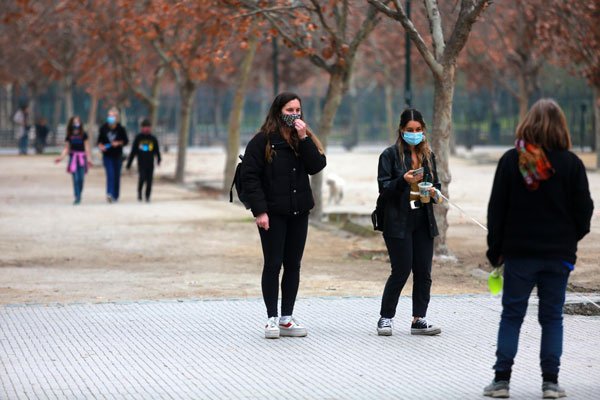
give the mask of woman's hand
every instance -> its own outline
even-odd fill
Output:
[[[100,143],[101,144],[98,144],[99,149],[103,152],[107,151],[106,150],[106,148],[104,144]]]
[[[302,140],[306,138],[307,134],[306,123],[300,119],[296,119],[294,122],[294,126],[298,134],[299,139]]]
[[[257,226],[265,230],[269,230],[269,218],[267,213],[263,213],[258,215],[255,219]]]
[[[93,167],[93,162],[89,159],[88,158],[87,163],[88,167]]]
[[[111,146],[114,147],[122,146],[123,142],[115,140],[111,142]]]
[[[57,157],[54,162],[57,164],[61,162],[62,161],[62,157]]]
[[[421,173],[417,175],[413,175],[414,170],[410,170],[406,173],[405,173],[403,177],[404,177],[405,181],[409,183],[410,184],[419,182],[423,178],[423,174],[421,171]]]

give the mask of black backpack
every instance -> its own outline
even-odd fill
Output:
[[[243,155],[239,155],[240,161],[236,167],[234,176],[232,184],[230,190],[230,202],[233,202],[233,188],[235,187],[238,197],[238,198],[240,200],[247,210],[251,208],[245,193],[244,193],[241,176],[241,171],[243,163]]]

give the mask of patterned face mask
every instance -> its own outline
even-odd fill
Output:
[[[283,120],[286,124],[286,125],[290,127],[294,126],[294,121],[301,118],[301,114],[281,114],[282,121]]]

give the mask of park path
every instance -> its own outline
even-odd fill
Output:
[[[56,305],[21,305],[0,307],[0,399],[362,399],[480,399],[483,386],[491,380],[500,305],[499,297],[480,296],[433,296],[429,318],[443,328],[443,334],[434,338],[409,335],[410,298],[402,297],[399,304],[394,337],[378,337],[375,331],[379,302],[378,298],[307,298],[298,300],[297,314],[309,329],[308,338],[263,339],[264,308],[261,300],[165,301]],[[598,399],[600,391],[600,317],[565,316],[565,342],[560,379],[572,400]],[[523,330],[511,384],[511,397],[517,399],[541,399],[538,361],[540,330],[536,320],[537,306],[532,299]]]

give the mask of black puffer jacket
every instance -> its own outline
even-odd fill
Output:
[[[241,174],[242,184],[254,217],[265,212],[282,215],[296,215],[307,212],[314,207],[314,201],[308,175],[312,175],[321,171],[326,165],[326,159],[324,155],[320,154],[316,145],[310,138],[300,141],[297,156],[289,144],[278,134],[267,135],[263,133],[257,133],[247,145],[242,164]],[[267,162],[265,155],[267,141],[274,151],[271,163]]]
[[[378,173],[378,181],[379,191],[384,197],[385,206],[384,219],[384,228],[383,232],[384,236],[403,239],[406,234],[407,218],[410,211],[410,185],[404,180],[404,174],[411,169],[411,156],[410,151],[406,151],[404,155],[404,164],[400,162],[397,145],[392,145],[384,150],[379,158]],[[429,230],[432,238],[439,234],[433,211],[433,201],[422,205],[426,211],[429,222]],[[435,156],[432,152],[433,176],[433,184],[437,189],[441,189],[441,185],[439,181],[437,172]],[[430,168],[425,161],[424,170],[424,179],[428,181],[432,181]]]

